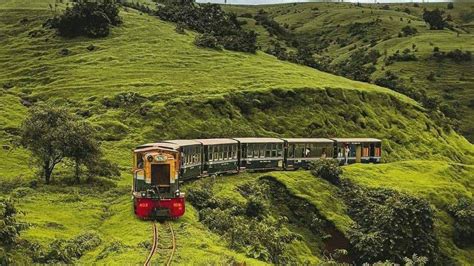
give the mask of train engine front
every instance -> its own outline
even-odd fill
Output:
[[[179,153],[176,147],[171,144],[164,144],[157,143],[140,146],[133,151],[133,196],[134,211],[137,216],[142,219],[176,219],[183,215],[185,211],[185,202],[184,193],[179,192]]]

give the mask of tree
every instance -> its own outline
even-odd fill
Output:
[[[118,26],[122,22],[119,13],[118,5],[112,0],[104,0],[95,2],[89,1],[75,1],[74,6],[66,8],[65,12],[59,16],[57,16],[47,22],[53,27],[57,29],[59,35],[66,37],[86,36],[95,38],[108,36],[110,25]]]
[[[75,173],[76,181],[79,181],[80,165],[85,164],[88,168],[92,168],[97,164],[101,162],[99,144],[95,138],[93,129],[88,123],[81,121],[75,116],[62,107],[53,107],[42,105],[31,109],[30,114],[22,124],[21,143],[30,150],[40,166],[42,176],[47,184],[50,183],[51,176],[56,165],[60,163],[66,158],[72,159],[75,163],[76,169]]]
[[[56,165],[62,161],[65,156],[66,149],[69,140],[73,139],[69,130],[73,122],[73,117],[64,108],[43,106],[31,108],[29,117],[23,122],[22,126],[21,143],[30,150],[40,165],[41,169],[41,174],[45,179],[46,183],[49,183],[53,171]]]
[[[443,17],[444,11],[440,10],[437,8],[431,11],[425,9],[423,14],[423,18],[425,22],[426,22],[430,25],[430,29],[433,30],[442,30],[446,26],[446,22]]]
[[[453,9],[454,8],[454,4],[451,2],[447,4],[447,9]]]
[[[74,138],[69,141],[65,148],[65,155],[73,160],[75,164],[75,175],[76,183],[80,183],[80,168],[81,164],[91,165],[89,163],[99,160],[101,154],[98,141],[96,140],[93,128],[87,122],[79,121],[72,124],[70,130],[74,132]]]

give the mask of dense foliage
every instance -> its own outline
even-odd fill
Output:
[[[380,54],[377,50],[371,50],[367,51],[361,48],[356,51],[347,59],[336,65],[336,70],[339,74],[352,79],[361,81],[370,82],[370,76],[376,69],[375,65]]]
[[[425,22],[429,24],[431,30],[442,30],[447,24],[444,18],[443,17],[444,11],[441,10],[437,8],[431,11],[426,9],[425,9],[423,13],[423,18]]]
[[[458,203],[453,205],[449,207],[449,212],[455,220],[454,229],[454,240],[457,245],[462,248],[469,247],[474,245],[474,203],[472,200],[465,198],[461,198]]]
[[[52,27],[57,29],[59,35],[66,37],[70,37],[85,36],[95,38],[108,36],[110,31],[110,26],[118,26],[121,22],[118,6],[114,0],[93,1],[79,0],[74,3],[72,7],[67,7],[64,13],[50,20],[49,23]]]
[[[96,169],[97,165],[104,163],[98,142],[95,137],[95,133],[93,127],[86,122],[82,121],[74,115],[69,113],[67,109],[58,107],[38,106],[30,110],[30,116],[26,118],[22,125],[21,132],[21,143],[31,151],[37,162],[40,169],[41,176],[45,178],[46,183],[50,182],[51,176],[56,166],[65,159],[71,159],[75,164],[75,173],[76,181],[79,182],[80,166],[85,165],[90,169]],[[112,170],[112,174],[117,173]]]
[[[93,249],[100,245],[102,241],[98,235],[94,232],[87,232],[82,234],[81,234],[72,239],[68,240],[60,239],[55,240],[49,244],[48,248],[43,248],[36,244],[32,244],[31,251],[33,256],[33,260],[35,263],[60,264],[71,264],[77,259],[84,255],[88,251]]]
[[[173,2],[165,5],[161,5],[156,12],[157,16],[164,20],[182,24],[189,28],[205,35],[201,37],[202,41],[196,41],[200,46],[209,45],[205,47],[216,48],[216,42],[207,36],[213,36],[217,41],[217,43],[226,49],[230,50],[255,53],[257,49],[256,42],[256,34],[252,31],[249,32],[242,29],[241,24],[237,19],[235,14],[224,12],[218,4],[196,4],[192,2],[179,3]]]
[[[402,263],[405,257],[410,257],[415,254],[428,258],[430,263],[438,263],[438,246],[434,231],[433,211],[428,202],[393,190],[385,189],[371,189],[361,187],[345,182],[343,186],[344,195],[347,201],[349,214],[356,223],[349,232],[350,241],[356,253],[358,262],[375,262],[388,260],[397,263]]]
[[[311,162],[310,168],[313,175],[325,179],[333,184],[337,184],[336,185],[340,183],[340,176],[342,173],[342,169],[339,164],[339,161],[336,159],[327,159],[323,160],[319,160]]]
[[[12,262],[8,252],[17,244],[19,236],[21,230],[25,229],[26,225],[19,222],[16,219],[17,210],[13,203],[10,199],[0,198],[0,265],[7,265]]]
[[[200,221],[213,231],[217,233],[223,237],[231,248],[243,252],[248,256],[272,263],[283,264],[292,262],[291,257],[287,256],[286,252],[289,247],[288,244],[296,239],[296,235],[288,231],[284,226],[285,220],[283,217],[276,221],[266,217],[268,207],[265,203],[268,192],[268,185],[262,184],[246,184],[240,188],[240,193],[248,199],[246,205],[241,205],[236,202],[223,199],[217,198],[212,191],[213,184],[208,181],[195,183],[188,193],[187,199],[199,210],[199,217]]]

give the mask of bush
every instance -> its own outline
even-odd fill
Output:
[[[336,185],[340,183],[340,176],[342,173],[342,169],[339,164],[339,161],[336,159],[322,159],[315,161],[311,162],[310,167],[311,172],[314,176],[322,178],[328,181],[333,184],[337,184]]]
[[[412,27],[407,25],[408,26],[406,26],[402,28],[402,32],[404,36],[408,36],[416,34],[418,32],[416,28]]]
[[[257,49],[256,40],[256,34],[252,31],[248,32],[242,29],[241,24],[238,20],[236,15],[232,13],[227,13],[222,10],[221,6],[214,4],[196,4],[186,1],[184,2],[171,2],[165,5],[161,5],[156,12],[157,16],[166,21],[169,21],[185,25],[189,28],[204,35],[197,38],[195,43],[203,47],[207,47],[215,49],[219,49],[219,45],[230,50],[255,53]],[[213,36],[213,38],[208,37]]]
[[[59,35],[66,37],[88,36],[93,38],[109,36],[110,25],[118,26],[121,22],[121,18],[119,16],[119,10],[117,4],[112,0],[105,0],[100,2],[78,1],[71,7],[68,7],[63,14],[48,21],[48,24],[57,29]]]
[[[417,58],[415,54],[413,53],[411,53],[410,49],[407,48],[401,53],[398,51],[392,55],[388,57],[389,64],[395,61],[417,61]]]
[[[214,49],[218,50],[222,50],[222,48],[217,39],[217,38],[210,34],[206,34],[201,34],[196,36],[194,43],[198,46],[201,47]]]
[[[457,203],[450,206],[449,208],[449,212],[455,221],[454,226],[454,241],[456,245],[462,248],[468,247],[474,245],[474,205],[473,201],[467,198],[461,198]]]
[[[19,236],[20,231],[25,228],[22,224],[17,222],[16,219],[17,210],[12,201],[8,199],[0,198],[0,245],[7,247],[12,247],[16,242]]]
[[[444,11],[442,11],[437,8],[431,11],[425,9],[423,14],[423,18],[425,22],[429,24],[431,30],[442,30],[447,24],[443,17]]]
[[[427,201],[415,198],[407,194],[387,189],[374,189],[364,188],[344,182],[343,189],[345,198],[349,208],[349,214],[356,223],[349,232],[349,237],[359,263],[366,262],[373,263],[379,261],[389,260],[398,263],[404,263],[404,258],[416,254],[428,258],[431,264],[436,264],[438,259],[438,244],[435,236],[433,211]]]

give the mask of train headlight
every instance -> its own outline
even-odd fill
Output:
[[[146,197],[146,192],[141,192],[141,196],[144,197]]]
[[[148,155],[147,158],[148,161],[151,162],[153,161],[153,156],[152,155]]]
[[[179,192],[181,191],[177,190],[175,192],[175,196],[178,197],[179,197],[181,193]]]

